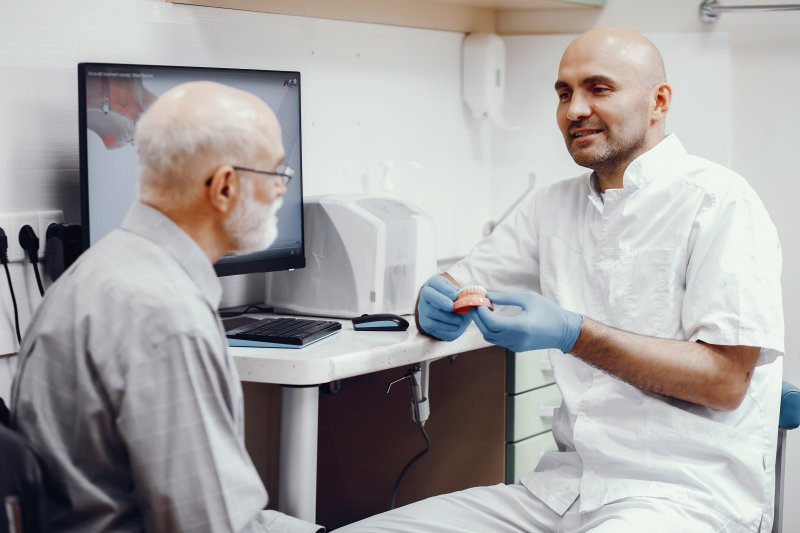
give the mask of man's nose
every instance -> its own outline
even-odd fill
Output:
[[[276,193],[276,197],[281,197],[287,192],[288,188],[286,183],[281,179],[279,180],[278,181],[278,188]]]
[[[574,122],[585,118],[591,115],[592,111],[589,103],[585,97],[580,92],[576,91],[571,97],[567,111],[567,119]]]

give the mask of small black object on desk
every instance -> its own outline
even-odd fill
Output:
[[[352,318],[353,327],[355,331],[406,331],[409,326],[409,322],[401,316],[387,313],[380,313],[376,314],[366,314]]]

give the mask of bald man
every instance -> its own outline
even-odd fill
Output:
[[[601,28],[578,36],[563,53],[556,82],[557,122],[572,158],[592,172],[538,191],[527,204],[445,274],[433,277],[421,291],[417,312],[420,327],[441,340],[454,340],[473,321],[487,340],[516,352],[546,349],[563,400],[552,421],[557,450],[544,454],[534,471],[524,474],[517,485],[476,488],[423,501],[341,529],[342,533],[427,532],[662,532],[771,531],[774,469],[784,331],[780,287],[781,254],[776,231],[760,200],[742,177],[716,164],[687,154],[677,137],[664,129],[672,94],[658,50],[643,35],[623,29]],[[452,313],[458,284],[483,284],[493,303],[521,308],[514,317],[477,307],[466,316]]]
[[[283,164],[284,155],[279,124],[271,109],[253,95],[215,83],[197,82],[174,87],[155,101],[137,125],[136,144],[139,166],[139,201],[133,204],[121,226],[90,249],[51,287],[32,320],[20,350],[19,369],[12,388],[12,424],[28,438],[64,482],[66,493],[52,501],[52,527],[54,531],[176,532],[180,531],[317,532],[321,528],[272,511],[263,511],[268,496],[243,444],[243,396],[236,369],[228,353],[217,311],[222,291],[212,264],[227,252],[250,252],[265,248],[276,238],[276,213],[291,173]]]

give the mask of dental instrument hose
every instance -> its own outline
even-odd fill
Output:
[[[420,415],[419,400],[417,396],[414,392],[419,386],[413,371],[408,376],[411,381],[412,387],[412,403],[414,411],[414,419],[425,442],[425,448],[412,457],[405,465],[399,474],[392,488],[390,503],[389,508],[390,510],[395,508],[396,496],[400,485],[404,477],[411,467],[430,450],[430,438],[424,428],[424,421],[420,419]]]

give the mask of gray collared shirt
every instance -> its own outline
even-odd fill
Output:
[[[71,504],[56,503],[52,526],[59,531],[226,531],[315,532],[317,527],[274,512],[262,511],[268,496],[243,444],[243,396],[236,369],[226,347],[224,333],[216,313],[222,291],[210,261],[194,241],[162,213],[141,203],[133,204],[122,226],[86,252],[48,291],[25,334],[12,393],[13,423],[56,468],[65,485]]]

